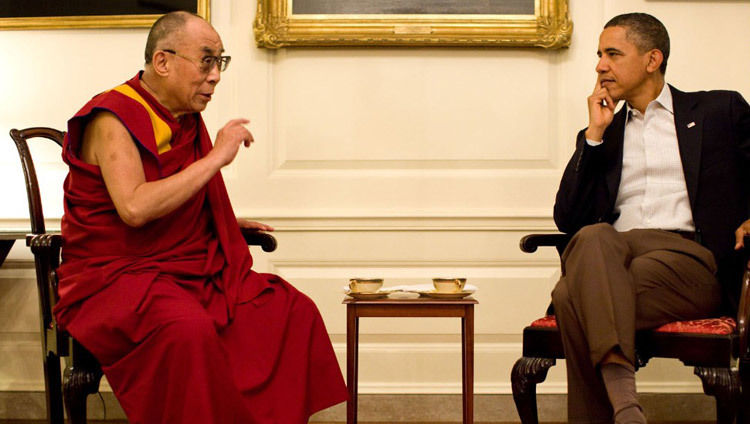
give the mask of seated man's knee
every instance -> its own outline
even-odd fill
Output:
[[[215,325],[213,321],[210,317],[203,315],[195,316],[179,316],[169,319],[162,323],[159,336],[179,346],[183,346],[195,344],[199,346],[218,342],[218,333]]]
[[[574,239],[582,239],[586,240],[591,239],[597,239],[610,236],[612,234],[617,232],[611,224],[607,223],[596,223],[583,227],[574,235]]]
[[[569,243],[563,254],[563,262],[567,261],[571,256],[575,256],[580,254],[587,255],[590,253],[590,249],[596,249],[608,240],[612,240],[618,233],[611,224],[605,223],[598,223],[583,227],[575,234]]]
[[[642,256],[633,258],[628,268],[628,271],[634,281],[639,281],[651,279],[654,275],[654,273],[658,269],[654,267],[659,263],[652,258]]]

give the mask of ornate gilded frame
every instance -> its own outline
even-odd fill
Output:
[[[50,16],[26,17],[0,18],[0,30],[56,29],[74,28],[149,28],[161,15],[152,14],[146,15],[133,14],[131,15],[102,15],[80,16]],[[210,0],[197,0],[197,14],[210,21]]]
[[[568,14],[568,0],[535,0],[535,15],[371,15],[292,15],[292,0],[258,0],[257,13],[254,23],[255,38],[258,47],[271,48],[313,46],[494,46],[559,48],[569,46],[573,25]]]

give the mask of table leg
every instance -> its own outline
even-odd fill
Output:
[[[473,305],[466,305],[462,319],[462,350],[463,402],[463,420],[464,424],[473,424],[473,393],[474,383],[473,379],[474,357],[474,314]]]
[[[347,424],[356,424],[357,420],[357,408],[358,400],[357,396],[358,378],[358,327],[359,319],[356,315],[356,306],[352,305],[347,305],[347,383],[349,391],[349,398],[347,402]]]
[[[15,240],[10,239],[12,240],[0,240],[0,267],[3,264],[15,241]]]

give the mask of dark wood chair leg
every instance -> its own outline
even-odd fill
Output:
[[[63,384],[64,397],[66,410],[71,424],[87,424],[87,399],[88,395],[97,393],[99,389],[99,385],[103,374],[101,368],[95,358],[82,346],[76,342],[73,342],[72,352],[69,358],[69,362],[65,369]]]
[[[71,424],[87,424],[87,399],[88,395],[97,393],[102,374],[95,371],[70,368],[66,368],[65,376],[64,389],[65,406]]]
[[[551,366],[555,365],[556,360],[548,358],[522,357],[514,364],[511,374],[511,378],[513,395],[517,410],[522,424],[538,424],[538,418],[536,398],[536,385],[544,381]]]
[[[741,385],[740,392],[741,390],[741,399],[740,404],[741,406],[738,417],[738,424],[750,424],[750,358],[741,358],[739,364],[739,373]]]
[[[738,407],[738,403],[740,399],[740,384],[738,371],[727,368],[711,368],[695,367],[694,373],[700,377],[702,381],[705,394],[716,398],[717,419],[717,424],[733,424],[737,417]]]
[[[60,375],[60,358],[53,353],[48,352],[44,362],[44,366],[45,388],[47,412],[47,422],[53,424],[64,424],[63,399],[62,385]]]

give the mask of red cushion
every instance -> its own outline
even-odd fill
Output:
[[[533,327],[545,327],[556,328],[557,326],[556,319],[555,315],[549,315],[542,318],[538,319],[531,323],[532,328]]]
[[[719,318],[713,318],[685,321],[672,322],[664,325],[656,329],[657,332],[680,333],[707,334],[715,334],[722,335],[731,334],[736,331],[736,323],[734,319],[730,317],[723,317]]]
[[[736,330],[736,323],[734,319],[730,317],[721,317],[687,321],[679,321],[666,324],[656,329],[657,332],[681,333],[704,334],[733,334]],[[553,314],[542,318],[538,319],[531,323],[531,327],[546,327],[553,328],[557,327],[556,318]]]

